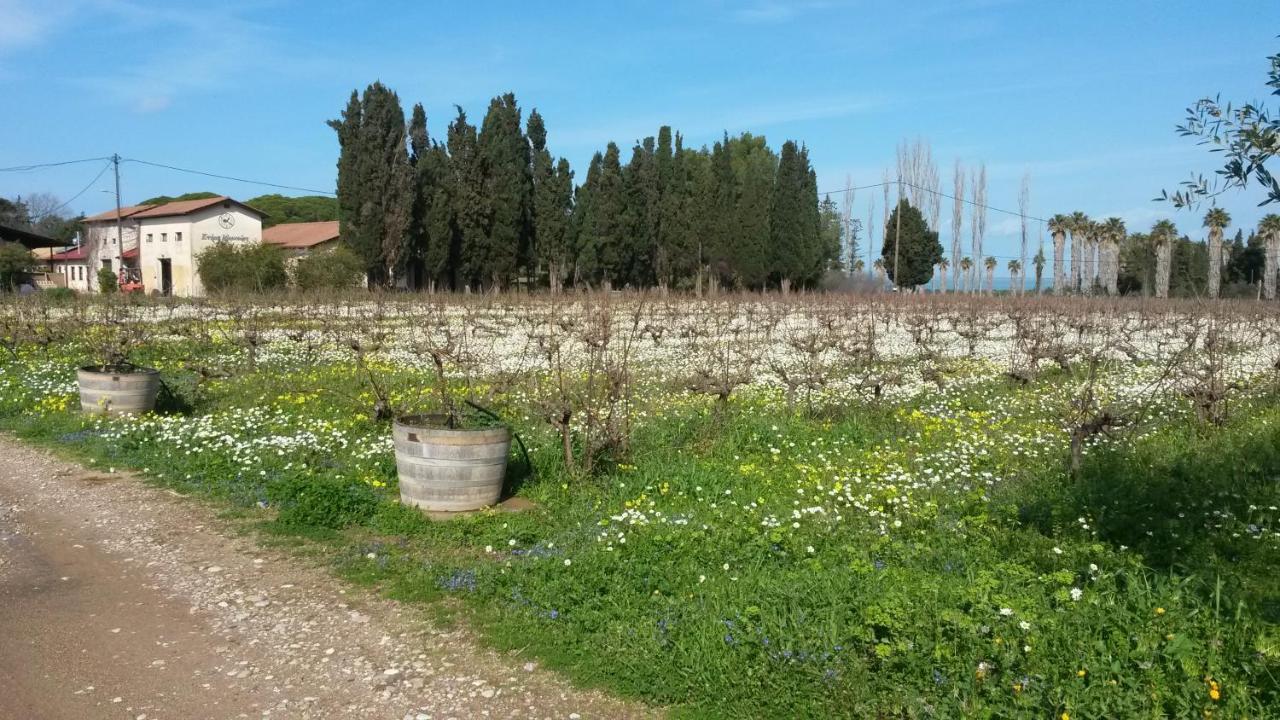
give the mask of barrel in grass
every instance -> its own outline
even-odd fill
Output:
[[[496,504],[501,496],[511,438],[510,430],[504,426],[475,429],[452,429],[444,426],[443,418],[434,416],[415,416],[398,419],[392,426],[401,502],[431,511],[461,511],[474,510]]]
[[[146,368],[104,368],[97,365],[78,369],[78,381],[82,412],[97,414],[114,415],[147,413],[154,409],[160,384],[160,376],[157,370]]]

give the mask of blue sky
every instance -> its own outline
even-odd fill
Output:
[[[929,139],[948,191],[953,161],[988,164],[990,204],[1014,209],[1022,173],[1031,174],[1031,215],[1080,210],[1096,217],[1119,215],[1136,231],[1167,215],[1198,238],[1200,217],[1149,201],[1194,171],[1212,171],[1214,157],[1173,133],[1187,105],[1206,93],[1241,100],[1265,99],[1265,57],[1280,48],[1280,3],[1275,0],[1055,2],[1000,0],[901,3],[828,0],[688,0],[676,3],[365,2],[66,0],[0,0],[0,167],[111,154],[308,188],[333,189],[337,143],[325,120],[338,115],[350,91],[378,78],[398,91],[406,107],[424,102],[432,134],[440,135],[458,103],[478,122],[491,95],[513,90],[525,111],[536,106],[547,120],[550,147],[583,174],[591,153],[612,139],[624,147],[670,123],[694,146],[712,142],[724,131],[763,133],[775,147],[788,137],[808,144],[823,191],[879,181],[900,139]],[[211,190],[245,198],[271,189],[127,164],[122,179],[125,203],[152,195]],[[87,164],[27,173],[0,173],[0,195],[48,191],[68,199],[86,186],[102,166]],[[1017,220],[989,215],[988,252],[1017,255]],[[1261,214],[1257,190],[1222,198],[1238,226],[1253,226]],[[111,205],[109,172],[70,206],[90,214]],[[865,217],[870,196],[881,205],[879,190],[858,194],[855,216]]]

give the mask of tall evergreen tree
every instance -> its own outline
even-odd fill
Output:
[[[724,248],[728,266],[737,282],[747,288],[758,289],[764,286],[769,275],[770,255],[770,210],[778,159],[768,148],[764,137],[745,134],[727,141],[734,174],[733,205],[729,225],[729,244]]]
[[[882,258],[889,277],[897,287],[909,289],[926,285],[932,277],[935,265],[941,260],[943,251],[937,232],[930,230],[922,214],[906,198],[902,198],[886,222],[885,239],[882,250]],[[988,274],[992,271],[993,258],[987,258]],[[898,249],[895,254],[895,238]],[[901,224],[899,229],[899,215],[901,215]],[[895,256],[899,265],[895,267]]]
[[[388,284],[403,266],[410,250],[413,199],[411,173],[408,162],[405,118],[398,96],[378,81],[365,88],[358,113],[354,113],[355,94],[340,119],[328,122],[338,135],[340,148],[338,191],[349,195],[339,201],[340,219],[343,225],[343,239],[363,259],[370,284]]]
[[[480,255],[488,276],[482,280],[499,289],[512,280],[518,271],[530,267],[531,252],[533,191],[529,144],[523,132],[520,114],[514,94],[508,93],[492,99],[478,137],[478,149],[483,175],[484,199],[489,207],[486,216],[488,223],[483,232],[484,243]]]
[[[658,223],[654,251],[654,273],[657,284],[664,289],[674,281],[674,267],[676,263],[676,255],[679,251],[682,219],[681,206],[685,199],[686,191],[682,153],[679,136],[675,138],[673,148],[673,135],[670,126],[662,126],[659,130],[655,158],[658,179],[659,197]]]
[[[786,141],[782,147],[775,179],[770,214],[770,265],[773,281],[784,287],[814,283],[822,263],[819,235],[819,220],[816,195],[816,182],[808,165],[807,154],[792,141]]]
[[[547,269],[549,286],[554,293],[559,291],[565,278],[568,255],[566,245],[569,215],[572,202],[572,174],[566,161],[562,159],[555,165],[546,145],[546,129],[542,118],[535,108],[529,115],[526,132],[530,143],[532,158],[534,249],[538,264]]]
[[[824,256],[835,258],[836,265],[839,266],[840,253],[842,238],[842,220],[838,206],[831,196],[827,196],[819,205],[820,223],[820,242]]]
[[[491,279],[489,261],[487,232],[489,225],[489,205],[486,201],[484,175],[478,151],[476,127],[467,121],[467,116],[461,107],[457,107],[457,118],[449,125],[448,136],[449,174],[451,190],[452,213],[456,236],[457,254],[452,270],[456,284],[464,286],[482,285]]]
[[[597,202],[603,170],[603,155],[597,151],[590,162],[585,180],[574,192],[574,212],[570,220],[568,244],[573,258],[573,277],[575,284],[581,282],[596,283],[604,275],[596,235]]]
[[[646,287],[655,283],[654,262],[656,252],[660,213],[660,186],[656,162],[654,138],[650,137],[634,146],[631,159],[623,172],[625,199],[626,204],[623,243],[621,250],[621,282],[639,287]]]

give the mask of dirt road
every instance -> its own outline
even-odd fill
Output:
[[[573,687],[527,658],[479,649],[466,631],[432,629],[419,610],[344,588],[324,570],[228,533],[229,526],[199,502],[146,486],[128,475],[87,470],[0,436],[0,720],[258,718],[568,718],[648,716],[649,711]]]

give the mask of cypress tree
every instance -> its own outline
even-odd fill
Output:
[[[654,274],[657,284],[665,289],[673,279],[673,255],[676,245],[675,236],[678,232],[680,205],[684,191],[682,174],[683,166],[679,150],[674,148],[671,127],[663,125],[659,130],[655,158],[658,183],[659,202],[654,251]]]
[[[597,151],[591,160],[584,183],[575,190],[574,199],[574,213],[571,219],[569,245],[573,255],[573,274],[574,282],[598,282],[603,274],[597,240],[597,202],[603,169],[603,155]]]
[[[453,221],[456,225],[457,258],[452,268],[456,283],[465,286],[480,285],[490,279],[487,252],[488,204],[485,200],[484,176],[478,152],[476,127],[467,122],[467,116],[461,107],[457,107],[457,116],[448,128],[448,149]]]
[[[928,284],[933,275],[935,265],[942,259],[943,251],[937,232],[930,230],[921,212],[903,197],[886,222],[882,252],[883,263],[889,277],[897,287],[910,289]],[[895,256],[901,267],[895,267]],[[901,215],[901,223],[899,231],[899,215]]]
[[[798,281],[803,277],[809,253],[805,228],[804,197],[805,173],[797,146],[791,141],[786,141],[782,147],[776,174],[770,211],[770,253],[771,283],[786,284]]]
[[[536,109],[530,112],[526,133],[529,139],[532,155],[534,238],[533,243],[538,264],[547,267],[549,284],[553,292],[558,292],[565,278],[568,256],[566,244],[569,216],[572,205],[572,174],[567,161],[562,158],[553,166],[552,157],[546,146],[546,129],[542,118]]]
[[[352,248],[364,260],[366,254],[355,247],[355,239],[352,229],[359,221],[359,209],[363,203],[362,188],[356,168],[360,151],[358,146],[362,109],[358,92],[353,89],[346,107],[338,120],[330,120],[326,122],[337,134],[340,150],[337,166],[337,188],[338,216],[342,230],[342,241]]]
[[[819,282],[832,261],[838,256],[838,247],[832,252],[821,243],[821,222],[816,174],[809,160],[807,146],[801,145],[799,152],[799,161],[802,172],[802,185],[801,189],[803,246],[806,250],[804,272],[800,279],[805,287],[815,287]]]
[[[478,136],[478,146],[484,177],[485,198],[489,206],[484,253],[490,281],[495,288],[500,288],[509,282],[518,271],[531,267],[532,203],[532,182],[529,143],[523,132],[519,109],[513,94],[507,93],[492,100]]]
[[[721,283],[727,285],[732,284],[734,276],[734,263],[731,236],[736,201],[735,180],[728,137],[726,132],[722,141],[714,144],[710,157],[710,174],[703,189],[707,194],[700,199],[706,214],[700,231],[704,238],[704,257],[710,272],[715,274]]]
[[[625,283],[625,273],[623,249],[624,216],[626,207],[619,147],[614,143],[610,142],[602,159],[598,185],[593,192],[592,235],[590,239],[600,266],[600,279],[619,285]]]
[[[770,206],[775,178],[777,159],[768,148],[764,137],[746,133],[729,141],[730,152],[734,170],[734,204],[730,226],[732,246],[725,249],[729,264],[737,281],[745,287],[755,289],[763,287],[769,272],[770,218]]]
[[[408,256],[413,205],[411,172],[408,163],[405,118],[398,96],[378,81],[367,87],[361,100],[359,115],[352,112],[354,97],[341,119],[329,123],[338,134],[342,149],[339,162],[339,192],[354,196],[340,201],[340,219],[343,223],[343,238],[363,261],[370,284],[389,284]]]
[[[621,249],[621,283],[646,288],[654,283],[653,267],[658,235],[660,190],[653,137],[648,137],[642,143],[634,146],[631,159],[623,173],[626,208],[623,241]]]

